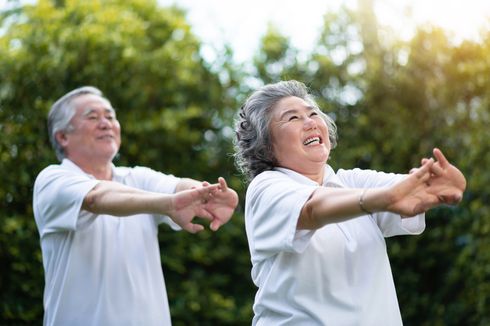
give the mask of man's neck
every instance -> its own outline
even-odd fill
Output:
[[[86,173],[91,175],[95,177],[96,179],[101,180],[112,180],[112,165],[111,161],[98,161],[94,159],[86,160],[79,159],[75,160],[72,158],[68,158]]]

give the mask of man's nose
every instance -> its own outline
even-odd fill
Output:
[[[100,128],[110,128],[112,126],[113,122],[112,120],[106,117],[101,117],[99,120],[99,124],[98,124]]]

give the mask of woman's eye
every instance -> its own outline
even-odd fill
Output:
[[[316,112],[312,112],[310,115],[310,117],[312,116],[316,116],[319,114]]]
[[[292,116],[287,120],[290,121],[295,120],[299,117],[295,116]]]

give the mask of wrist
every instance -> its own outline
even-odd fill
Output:
[[[366,195],[368,191],[368,188],[364,188],[366,189],[363,189],[359,197],[359,207],[361,210],[363,212],[369,215],[371,215],[373,212],[369,209],[366,206]]]

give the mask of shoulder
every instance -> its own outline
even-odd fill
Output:
[[[247,192],[259,189],[267,189],[280,187],[284,187],[284,184],[289,183],[297,183],[291,176],[284,172],[279,170],[268,170],[270,171],[265,171],[256,176],[250,183],[248,187]]]
[[[343,169],[339,169],[336,174],[339,179],[345,184],[350,187],[372,187],[385,186],[391,183],[394,183],[404,176],[400,174],[390,173],[368,169],[362,169],[356,168],[348,170]]]
[[[166,174],[147,167],[139,166],[132,167],[114,167],[114,180],[133,187],[150,191],[155,191],[167,193],[173,193],[177,184],[180,179],[171,174]]]
[[[319,187],[318,184],[304,176],[291,170],[280,168],[277,169],[263,172],[254,178],[247,189],[246,198],[246,202],[251,203],[262,201],[269,202],[273,200],[286,199],[290,199],[294,197],[298,197],[300,193],[306,193],[310,194],[313,190]]]
[[[123,177],[129,175],[140,176],[144,177],[145,176],[149,176],[151,177],[157,175],[163,176],[167,176],[167,174],[160,172],[148,167],[142,166],[127,167],[125,166],[115,166],[114,168],[114,172],[118,175]]]
[[[35,182],[37,184],[43,182],[47,180],[51,180],[59,178],[65,178],[69,176],[84,176],[87,178],[89,177],[82,173],[81,172],[64,165],[58,164],[53,164],[43,169],[38,175]]]
[[[120,166],[113,166],[113,176],[114,180],[124,183],[128,182],[130,179],[133,182],[147,180],[156,179],[164,174],[160,173],[147,167],[139,166],[132,167]]]
[[[249,186],[250,186],[264,182],[269,182],[272,180],[284,179],[288,179],[287,175],[276,170],[269,170],[260,173],[251,181]]]

